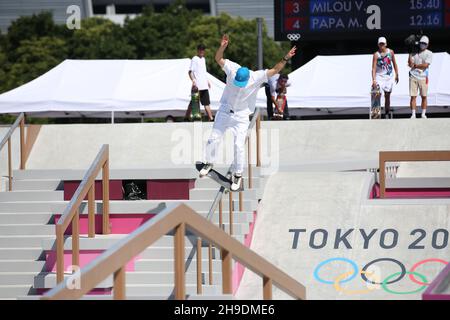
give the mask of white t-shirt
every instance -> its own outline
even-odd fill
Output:
[[[422,64],[427,63],[431,65],[432,61],[432,52],[429,50],[425,50],[421,52],[417,54],[416,54],[412,57],[414,65],[415,64]],[[419,80],[426,80],[428,76],[429,71],[429,67],[425,70],[420,69],[416,68],[417,69],[412,69],[410,72],[410,76]]]
[[[248,114],[254,113],[257,93],[263,83],[268,81],[267,74],[267,70],[250,71],[250,77],[246,87],[242,88],[235,86],[233,82],[237,71],[241,66],[236,63],[226,59],[223,69],[227,76],[226,85],[221,100],[221,108],[226,110],[230,109],[239,114]]]
[[[193,76],[196,81],[197,88],[200,90],[206,90],[209,88],[208,83],[207,74],[206,61],[205,57],[201,58],[198,56],[194,56],[191,61],[190,69],[189,69],[193,74]]]
[[[278,88],[278,81],[280,74],[277,74],[268,79],[268,83],[270,88],[270,91],[271,95],[276,97],[277,95],[276,91]],[[289,87],[291,84],[290,80],[288,80],[286,84],[286,87]]]

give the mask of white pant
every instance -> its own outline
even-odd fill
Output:
[[[234,160],[232,170],[233,173],[242,173],[244,168],[245,158],[245,141],[249,123],[249,117],[247,113],[242,114],[232,113],[228,111],[219,110],[216,115],[215,120],[211,134],[206,146],[206,162],[214,164],[216,161],[219,147],[222,141],[223,136],[227,129],[231,129],[234,137]]]

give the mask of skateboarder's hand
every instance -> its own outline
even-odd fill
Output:
[[[396,84],[400,83],[399,82],[399,77],[400,76],[396,75],[395,80]]]
[[[287,59],[291,59],[294,55],[295,56],[297,48],[296,47],[295,45],[294,47],[292,47],[290,51],[287,53],[286,57]]]
[[[374,89],[377,85],[377,81],[375,80],[373,80],[372,85],[372,86]]]
[[[229,38],[227,34],[224,34],[221,41],[221,47],[226,48],[228,46],[229,42]]]

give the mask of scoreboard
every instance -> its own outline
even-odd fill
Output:
[[[443,34],[450,32],[450,0],[321,0],[275,0],[275,37],[276,41],[321,40],[339,40],[371,37],[382,34],[388,37],[394,34],[408,35],[419,31],[428,32],[432,35],[437,32]]]

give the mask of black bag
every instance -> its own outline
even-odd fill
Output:
[[[130,182],[124,186],[124,199],[127,200],[144,200],[144,196],[143,193],[136,184],[135,182]]]

